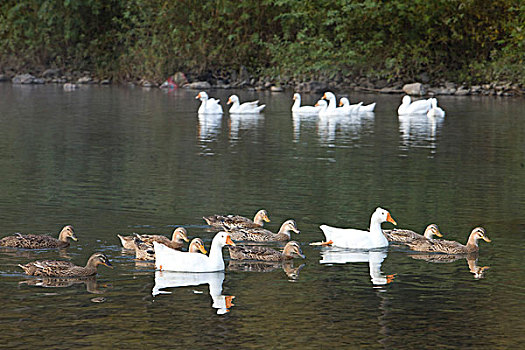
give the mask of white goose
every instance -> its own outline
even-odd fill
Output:
[[[376,104],[375,102],[367,105],[361,105],[358,110],[359,113],[366,113],[373,112],[375,108]]]
[[[229,234],[225,232],[218,232],[212,240],[209,256],[198,253],[183,252],[172,249],[162,244],[154,242],[155,256],[156,254],[155,265],[156,269],[183,272],[208,272],[223,271],[225,267],[222,252],[222,248],[226,245],[230,245],[235,246]]]
[[[265,107],[265,105],[258,105],[259,101],[246,102],[240,105],[239,99],[237,95],[231,95],[228,100],[227,104],[232,104],[229,110],[229,113],[234,114],[257,114],[261,112]]]
[[[348,114],[357,113],[359,110],[360,106],[362,106],[363,102],[357,103],[359,104],[350,104],[349,98],[343,97],[340,99],[339,106],[341,107],[337,108],[343,112],[341,113]]]
[[[320,108],[318,113],[320,118],[321,117],[333,116],[340,115],[335,112],[329,110],[328,107],[328,102],[325,100],[319,100],[315,105],[315,106]]]
[[[222,114],[223,112],[222,107],[220,104],[220,100],[212,98],[209,98],[206,92],[200,92],[195,98],[201,100],[201,104],[198,110],[199,115],[200,114]]]
[[[381,226],[381,223],[388,221],[396,225],[396,223],[387,210],[378,207],[371,216],[370,223],[370,231],[351,229],[338,228],[325,225],[321,225],[320,228],[323,232],[326,238],[325,244],[330,245],[347,248],[364,249],[370,249],[384,247],[388,246],[388,241],[383,234]]]
[[[291,110],[294,113],[308,115],[318,115],[320,109],[319,107],[309,106],[301,106],[301,97],[299,93],[294,93],[293,99],[294,103]]]
[[[430,100],[431,106],[430,110],[427,112],[427,116],[430,117],[444,117],[445,115],[445,111],[441,108],[437,106],[437,102],[438,102],[436,98],[431,98]]]
[[[322,98],[328,100],[327,112],[328,112],[331,114],[337,114],[341,113],[341,111],[337,111],[337,105],[336,96],[331,92],[325,92],[325,93]]]
[[[431,107],[431,102],[427,99],[420,100],[412,102],[410,96],[405,95],[402,100],[402,104],[398,108],[398,115],[421,114],[426,114]]]

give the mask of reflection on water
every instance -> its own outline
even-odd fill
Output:
[[[294,137],[293,138],[294,142],[298,142],[300,138],[301,132],[301,124],[310,123],[310,124],[314,123],[318,120],[318,116],[316,115],[312,115],[297,113],[292,113],[293,133]]]
[[[252,130],[257,131],[264,118],[263,114],[255,113],[253,114],[229,114],[229,133],[230,141],[233,142],[237,141],[239,138],[239,131],[244,130]]]
[[[375,117],[375,115],[372,111],[367,113],[353,114],[350,115],[318,117],[318,121],[317,128],[319,137],[321,143],[326,145],[331,146],[340,135],[345,139],[354,140],[359,140],[364,133],[368,133],[373,126]]]
[[[209,142],[215,140],[220,132],[222,121],[222,114],[198,114],[198,137],[201,142]]]
[[[428,117],[425,115],[398,115],[399,123],[399,129],[402,141],[400,148],[402,150],[406,150],[412,147],[421,147],[430,149],[430,158],[435,155],[437,146],[436,141],[437,135],[441,128],[444,120],[444,118],[434,117]]]
[[[410,257],[417,260],[424,260],[428,262],[435,263],[450,263],[454,262],[458,260],[466,259],[468,266],[469,271],[473,274],[475,279],[480,279],[484,277],[485,273],[490,267],[488,266],[478,266],[478,260],[479,254],[457,255],[445,254],[441,254],[435,253],[433,254],[418,253],[414,254],[409,254]]]
[[[212,299],[212,308],[217,309],[217,314],[226,314],[233,305],[232,301],[235,296],[228,296],[222,295],[222,287],[225,277],[224,272],[200,273],[186,273],[166,271],[157,271],[155,273],[155,284],[152,291],[154,297],[160,294],[172,294],[164,289],[169,288],[175,288],[208,284],[209,288],[209,294]]]
[[[81,277],[77,278],[70,277],[66,278],[52,277],[37,277],[22,281],[18,284],[38,287],[53,288],[65,288],[70,287],[74,285],[81,284],[85,284],[87,292],[94,294],[100,294],[104,293],[104,290],[100,290],[98,287],[96,276],[89,276],[85,277]]]
[[[373,285],[385,285],[393,281],[393,275],[385,276],[381,270],[381,266],[384,260],[387,256],[387,249],[381,250],[362,251],[352,250],[335,247],[323,247],[321,251],[321,257],[320,264],[341,264],[361,262],[368,262],[369,266],[369,271],[371,279]]]
[[[284,272],[291,281],[294,281],[298,279],[300,270],[306,265],[304,263],[297,267],[294,267],[293,260],[280,262],[260,261],[232,260],[230,260],[228,266],[228,271],[255,272],[272,272],[278,269],[282,268]]]

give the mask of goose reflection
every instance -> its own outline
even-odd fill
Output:
[[[245,130],[258,130],[259,126],[263,119],[263,115],[256,113],[250,114],[229,114],[230,141],[234,141],[239,139],[239,131],[244,129]]]
[[[434,154],[436,149],[436,137],[438,132],[441,128],[444,118],[434,117],[428,117],[424,115],[398,115],[399,123],[399,128],[402,141],[402,148],[407,149],[411,147],[422,147],[431,149],[431,154]]]
[[[251,272],[272,272],[282,268],[284,273],[286,274],[290,281],[295,281],[298,279],[300,271],[306,264],[304,263],[297,267],[294,267],[293,261],[274,262],[266,261],[257,261],[235,260],[230,260],[228,266],[228,271]]]
[[[94,294],[100,294],[104,293],[104,290],[99,290],[96,276],[88,276],[84,277],[75,278],[67,277],[42,277],[34,278],[18,282],[21,286],[23,284],[31,286],[49,288],[65,288],[70,287],[74,285],[81,284],[85,284],[87,292]]]
[[[346,134],[345,138],[359,140],[364,130],[370,128],[374,121],[376,115],[372,112],[367,113],[364,113],[348,115],[338,115],[322,117],[319,117],[318,122],[318,134],[321,142],[327,144],[333,143],[335,141],[337,134]]]
[[[360,262],[368,262],[369,266],[369,271],[372,283],[375,286],[385,285],[390,283],[394,280],[394,275],[384,275],[381,270],[382,263],[387,256],[387,250],[358,251],[335,247],[323,247],[321,251],[321,257],[320,264],[342,264]]]
[[[418,254],[409,254],[410,257],[417,260],[424,260],[431,263],[450,263],[454,262],[458,260],[466,259],[469,270],[469,272],[473,274],[475,279],[479,279],[484,278],[486,269],[487,270],[491,267],[487,266],[478,266],[478,260],[479,254],[457,255],[433,253],[435,254],[427,253],[429,254],[421,253],[422,254],[416,253]]]
[[[222,114],[199,114],[198,117],[199,124],[198,125],[198,134],[199,140],[205,142],[214,140],[217,136],[221,128],[222,118]]]
[[[222,287],[225,275],[224,272],[196,273],[190,273],[166,271],[161,271],[157,270],[155,273],[155,284],[152,291],[154,297],[160,294],[171,294],[171,292],[163,290],[167,288],[174,288],[192,286],[196,286],[204,284],[208,284],[209,288],[209,293],[212,299],[212,308],[217,309],[217,314],[224,314],[230,311],[230,308],[234,305],[232,301],[235,297],[222,295]]]
[[[301,124],[307,122],[314,122],[317,120],[318,116],[314,114],[313,115],[297,113],[293,112],[292,114],[293,132],[293,138],[294,142],[298,142],[300,138],[300,134]]]

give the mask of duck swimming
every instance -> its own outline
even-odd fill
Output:
[[[273,261],[291,260],[296,256],[306,259],[297,241],[289,241],[284,247],[282,252],[276,250],[269,247],[259,246],[237,246],[229,247],[230,258],[234,260],[250,260]]]
[[[237,215],[233,216],[233,215],[224,216],[220,215],[215,215],[202,218],[207,222],[207,224],[214,227],[222,227],[229,230],[235,229],[248,228],[254,228],[263,227],[264,222],[270,222],[270,220],[267,211],[261,208],[255,215],[253,221],[245,217]]]
[[[416,251],[431,252],[451,254],[467,254],[479,252],[478,240],[482,239],[487,242],[492,242],[486,235],[485,229],[481,227],[475,227],[469,236],[466,246],[456,241],[442,240],[420,240],[407,243],[409,248]]]
[[[426,114],[429,110],[431,108],[431,104],[429,100],[425,99],[412,102],[410,96],[405,95],[402,100],[402,104],[398,108],[398,115],[422,114]]]
[[[47,235],[23,234],[18,233],[12,236],[8,236],[0,239],[0,246],[7,247],[12,247],[30,249],[60,248],[68,248],[70,244],[68,238],[77,241],[72,225],[65,225],[59,233],[58,239]]]
[[[140,234],[139,237],[145,242],[151,244],[155,242],[163,244],[173,249],[181,250],[185,242],[189,242],[187,235],[187,230],[183,227],[178,227],[173,231],[171,240],[165,236],[159,235],[154,235]]]
[[[75,265],[68,261],[48,260],[34,261],[24,265],[19,265],[27,275],[38,276],[70,277],[90,276],[97,274],[97,265],[103,265],[111,268],[112,266],[107,257],[101,253],[94,253],[88,260],[88,261],[85,267]]]
[[[291,219],[286,221],[282,224],[280,229],[278,233],[274,233],[270,231],[263,228],[250,228],[236,229],[229,231],[233,240],[240,241],[286,241],[290,240],[291,236],[290,232],[300,233],[294,220]]]
[[[383,230],[383,233],[389,242],[403,243],[412,242],[418,240],[423,240],[432,239],[434,235],[439,237],[443,237],[439,230],[438,226],[435,224],[429,224],[425,230],[424,235],[421,235],[413,231],[404,229]]]

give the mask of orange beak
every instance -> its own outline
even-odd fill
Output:
[[[231,98],[229,98],[227,102],[227,104],[228,104],[232,103]]]
[[[201,98],[201,94],[200,93],[196,96],[196,100],[197,99]]]
[[[236,246],[236,244],[232,241],[230,236],[228,235],[226,239],[226,243],[227,245]]]
[[[391,213],[387,213],[387,221],[395,225],[397,225],[396,221],[394,220],[390,214]]]
[[[319,106],[319,103],[316,103],[315,106]]]
[[[327,98],[325,93],[322,98],[322,99],[326,99]]]
[[[339,106],[343,106],[343,104],[341,100],[339,103]]]

